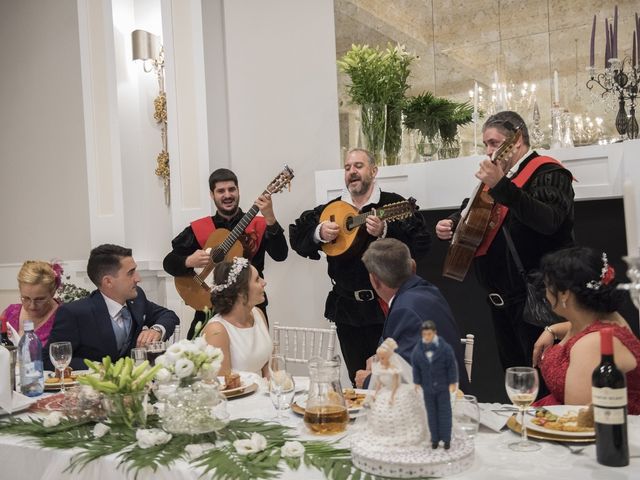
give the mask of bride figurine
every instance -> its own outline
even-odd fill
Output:
[[[366,401],[367,413],[359,423],[366,423],[362,428],[361,435],[372,438],[372,444],[375,448],[386,449],[392,446],[419,446],[427,441],[427,429],[426,412],[421,394],[413,385],[411,366],[395,352],[398,343],[392,338],[387,338],[376,350],[377,359],[372,366],[372,376],[371,381],[374,391]]]

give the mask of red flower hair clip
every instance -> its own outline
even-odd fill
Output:
[[[615,269],[608,264],[608,259],[607,255],[604,251],[601,256],[603,264],[599,281],[595,281],[593,280],[586,283],[586,287],[590,289],[597,290],[603,285],[609,285],[615,278]]]

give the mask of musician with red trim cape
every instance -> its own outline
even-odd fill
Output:
[[[512,154],[494,163],[489,159],[482,160],[476,177],[488,188],[488,192],[495,202],[487,229],[473,261],[481,285],[487,290],[499,356],[503,368],[531,365],[533,346],[543,328],[524,322],[523,313],[527,297],[525,283],[504,235],[507,229],[526,273],[538,268],[540,260],[544,254],[574,245],[574,204],[573,175],[553,158],[540,156],[530,148],[528,131],[523,119],[515,112],[503,111],[489,117],[483,127],[483,142],[490,157],[519,130],[521,134],[512,147]],[[460,210],[447,219],[440,220],[436,226],[436,236],[442,240],[451,240],[468,200],[465,199]]]
[[[431,240],[426,226],[420,214],[413,211],[405,220],[390,223],[374,215],[366,216],[366,223],[361,226],[358,235],[362,234],[362,242],[356,243],[357,248],[339,256],[327,256],[328,273],[333,285],[325,304],[325,317],[336,324],[338,337],[350,380],[354,382],[356,371],[365,368],[367,361],[375,352],[379,344],[386,314],[385,309],[386,305],[376,294],[369,279],[369,274],[360,258],[370,243],[381,237],[395,238],[408,245],[413,258],[417,260],[428,252]],[[340,201],[348,203],[360,213],[369,212],[397,202],[405,201],[403,197],[395,193],[381,191],[375,181],[377,173],[374,157],[367,150],[353,149],[347,155],[345,162],[345,188],[340,196],[326,204],[304,212],[289,228],[291,248],[301,256],[316,260],[321,258],[319,251],[323,245],[336,239],[340,231],[340,225],[334,221],[321,221],[320,217],[326,207]]]
[[[194,221],[172,240],[172,251],[167,254],[163,262],[164,270],[173,276],[184,276],[192,273],[194,268],[205,267],[210,261],[210,255],[202,248],[211,234],[217,229],[233,230],[245,214],[239,207],[240,196],[237,176],[229,169],[221,168],[214,171],[209,178],[210,195],[217,209],[215,216],[208,216]],[[277,221],[274,212],[270,193],[264,193],[258,197],[255,203],[262,215],[255,216],[247,226],[239,239],[243,248],[243,254],[258,271],[259,275],[263,277],[265,251],[275,261],[284,261],[288,254],[288,248],[283,229]],[[203,311],[197,311],[188,333],[187,337],[192,338],[195,326],[199,320],[205,321],[205,317]],[[265,313],[268,300],[257,306]]]

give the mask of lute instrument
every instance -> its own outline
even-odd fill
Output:
[[[202,248],[209,253],[210,260],[203,269],[194,269],[193,273],[183,276],[175,277],[175,287],[179,294],[186,304],[197,310],[201,310],[212,307],[211,295],[212,274],[216,265],[225,260],[229,260],[236,256],[243,256],[243,247],[239,239],[249,224],[259,212],[259,208],[254,204],[245,214],[231,231],[221,228],[213,231]],[[271,181],[262,194],[273,194],[281,191],[290,184],[294,176],[293,170],[285,165],[282,171]]]
[[[466,207],[461,214],[461,218],[455,230],[448,249],[443,268],[443,276],[459,281],[463,281],[478,250],[487,232],[491,219],[492,212],[495,202],[489,193],[485,184],[481,182],[474,191]],[[494,164],[511,156],[515,145],[522,135],[522,124],[516,128],[514,133],[505,140],[493,156],[492,160]]]
[[[329,256],[335,256],[358,253],[362,244],[366,241],[366,228],[359,228],[366,223],[366,217],[374,215],[382,220],[391,221],[401,220],[410,217],[416,210],[416,201],[413,197],[407,200],[393,203],[360,214],[355,207],[344,201],[336,201],[327,205],[320,216],[320,222],[328,221],[337,223],[339,227],[339,234],[333,241],[322,244],[321,249]]]

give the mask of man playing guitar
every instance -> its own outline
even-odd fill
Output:
[[[476,252],[474,261],[481,285],[487,290],[500,360],[503,367],[531,365],[533,346],[543,329],[524,322],[523,315],[526,299],[526,287],[504,233],[506,229],[527,273],[537,268],[541,258],[545,253],[570,246],[574,244],[573,227],[574,220],[572,174],[553,158],[540,156],[530,148],[528,130],[522,118],[516,112],[502,111],[488,118],[483,127],[483,139],[488,157],[492,157],[502,144],[518,130],[521,135],[514,144],[511,155],[495,163],[490,159],[482,160],[475,176],[488,188],[488,192],[495,202],[485,234]],[[435,229],[437,237],[442,240],[451,240],[469,199],[465,199],[460,210],[450,217],[439,221]]]
[[[211,260],[209,253],[202,248],[215,229],[225,229],[231,231],[243,217],[244,213],[239,207],[240,197],[237,176],[230,170],[221,168],[214,171],[209,178],[210,194],[218,212],[212,217],[208,216],[194,221],[172,240],[172,251],[167,254],[163,262],[163,266],[166,272],[174,276],[183,276],[193,272],[193,268],[204,268]],[[273,209],[271,194],[265,193],[258,197],[255,204],[263,215],[254,217],[247,226],[239,239],[243,248],[243,256],[249,259],[260,275],[263,276],[265,251],[275,261],[284,261],[288,254],[288,248],[283,229],[277,221]],[[191,338],[197,322],[205,319],[203,311],[197,311],[187,336]],[[267,300],[258,306],[266,314]]]
[[[417,259],[426,254],[430,246],[430,236],[420,214],[416,212],[403,221],[388,223],[373,215],[366,218],[366,222],[361,228],[365,240],[359,251],[337,256],[327,256],[328,270],[333,286],[325,304],[325,317],[336,324],[338,337],[350,378],[354,381],[356,371],[365,368],[366,361],[375,351],[379,343],[385,318],[383,307],[373,289],[361,257],[369,244],[377,238],[384,237],[396,238],[409,246],[413,258]],[[399,194],[381,191],[375,182],[377,170],[373,156],[365,150],[355,149],[349,152],[345,160],[344,178],[346,187],[340,196],[328,203],[304,212],[290,227],[291,248],[304,257],[319,260],[322,245],[336,239],[340,231],[340,225],[332,221],[321,222],[320,218],[325,207],[339,201],[346,202],[362,213],[404,200]]]

